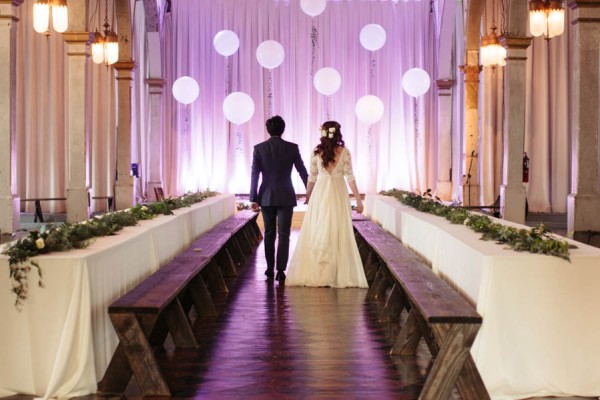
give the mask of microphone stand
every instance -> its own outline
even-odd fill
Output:
[[[471,157],[471,161],[470,159],[467,175],[468,197],[468,205],[470,208],[471,204],[471,184],[470,186],[471,178],[471,172],[473,160],[474,158],[475,150],[472,150]]]

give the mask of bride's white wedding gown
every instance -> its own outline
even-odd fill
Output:
[[[287,286],[325,286],[341,288],[346,287],[368,287],[362,263],[353,232],[349,195],[345,178],[349,181],[354,180],[350,151],[344,148],[334,168],[329,172],[323,167],[320,155],[311,156],[309,181],[316,182],[312,192],[296,246],[289,265],[286,281]]]

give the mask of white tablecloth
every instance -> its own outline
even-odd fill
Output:
[[[99,238],[86,249],[50,254],[34,258],[43,270],[45,288],[37,288],[37,274],[32,270],[29,279],[29,296],[21,313],[15,309],[9,274],[8,257],[0,255],[0,304],[0,397],[20,393],[46,397],[72,397],[96,392],[98,381],[102,378],[118,342],[107,312],[110,304],[179,253],[198,236],[235,213],[235,197],[231,195],[219,195],[187,208],[176,210],[172,216],[160,216],[152,220],[140,222],[137,226],[127,227],[114,236]]]
[[[578,248],[571,250],[571,262],[550,256],[516,252],[493,242],[479,240],[480,235],[461,225],[454,225],[442,218],[417,211],[388,196],[372,195],[365,198],[366,213],[401,240],[405,245],[421,255],[431,263],[433,270],[459,288],[476,306],[483,319],[483,323],[472,349],[472,354],[492,399],[519,399],[537,396],[600,396],[600,249],[575,242]],[[523,227],[506,221],[497,220],[502,223]]]

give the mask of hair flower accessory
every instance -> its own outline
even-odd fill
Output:
[[[322,137],[326,137],[327,135],[327,131],[325,129],[321,129],[321,135]]]
[[[334,127],[330,127],[328,130],[329,132],[328,136],[330,139],[334,137],[334,132],[335,134],[336,128]]]

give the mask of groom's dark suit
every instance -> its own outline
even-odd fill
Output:
[[[271,138],[261,143],[257,144],[254,148],[251,177],[250,201],[258,203],[261,207],[265,228],[264,242],[267,265],[267,270],[272,272],[275,266],[282,272],[286,269],[289,251],[289,238],[293,209],[297,204],[295,192],[292,184],[291,173],[294,165],[306,187],[308,174],[303,162],[297,145],[284,140],[279,136],[271,136]],[[277,261],[275,265],[275,250],[274,246],[277,226],[279,237],[277,251]],[[262,173],[262,181],[258,190],[258,179]]]

